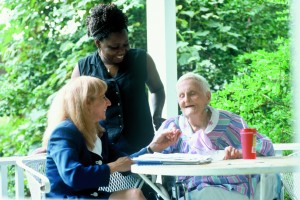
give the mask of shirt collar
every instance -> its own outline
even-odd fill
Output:
[[[211,107],[209,105],[208,108],[211,112],[212,113],[211,115],[211,119],[210,119],[206,128],[204,132],[206,134],[207,134],[213,131],[216,126],[217,126],[219,119],[219,110]]]

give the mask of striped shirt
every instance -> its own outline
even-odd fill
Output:
[[[218,150],[223,150],[228,146],[232,146],[237,149],[241,149],[240,130],[244,127],[249,127],[243,119],[243,118],[233,113],[208,107],[211,111],[213,113],[206,129],[195,132],[194,133],[186,118],[182,115],[172,118],[170,118],[163,123],[157,133],[159,133],[165,129],[169,129],[174,127],[181,130],[182,134],[178,142],[163,151],[163,153],[189,153],[187,154],[205,153],[205,151]],[[256,186],[259,181],[260,177],[259,175],[233,175],[231,176],[209,176],[187,177],[178,177],[180,181],[185,182],[189,191],[196,190],[194,189],[200,190],[204,187],[211,186],[221,187],[230,191],[234,191],[249,196],[254,196]],[[269,138],[266,137],[261,134],[257,133],[256,140],[256,152],[264,156],[273,156],[274,152],[273,145]]]

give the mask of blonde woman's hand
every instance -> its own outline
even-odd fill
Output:
[[[108,164],[108,165],[110,168],[111,173],[116,172],[123,172],[130,171],[131,167],[131,166],[133,163],[133,161],[128,157],[122,157],[118,158],[116,161],[109,163]]]

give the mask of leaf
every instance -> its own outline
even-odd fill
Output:
[[[231,36],[233,36],[237,38],[241,36],[240,34],[235,33],[228,31],[225,33]]]
[[[181,11],[180,14],[186,15],[190,17],[190,18],[194,18],[193,17],[195,13],[192,11]]]
[[[221,30],[219,31],[223,32],[227,32],[232,28],[229,26],[223,26],[218,28]]]
[[[51,51],[47,51],[42,55],[41,60],[45,60],[47,57],[48,56],[52,53],[56,52],[55,51],[54,49],[49,50]]]
[[[206,36],[211,32],[209,31],[199,31],[197,32],[196,32],[195,36],[201,36],[199,37]]]
[[[187,64],[188,64],[188,59],[190,58],[190,54],[188,53],[184,53],[180,55],[178,61],[181,66],[183,66]]]
[[[177,41],[177,49],[181,49],[179,48],[185,47],[190,43],[186,42],[179,41],[178,43]]]
[[[227,44],[227,47],[235,50],[239,50],[238,49],[235,45],[231,44]]]
[[[69,41],[67,41],[63,43],[60,48],[60,51],[62,51],[62,53],[68,51],[74,47],[75,46],[73,42]]]
[[[223,26],[221,24],[221,23],[214,21],[209,21],[207,24],[207,26],[212,28],[217,27]]]

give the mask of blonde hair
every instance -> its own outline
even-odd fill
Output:
[[[94,145],[97,135],[103,135],[104,130],[99,124],[94,122],[89,118],[88,101],[92,102],[101,95],[105,93],[107,89],[106,83],[98,78],[93,77],[89,76],[81,76],[76,78],[72,79],[64,86],[59,90],[52,103],[48,112],[48,116],[47,127],[43,137],[43,147],[47,148],[48,141],[54,129],[63,121],[67,119],[71,120],[82,134],[88,147],[93,150]]]
[[[181,76],[178,80],[176,86],[177,91],[178,89],[178,87],[181,82],[185,80],[191,79],[197,81],[199,85],[203,91],[204,92],[210,92],[210,86],[207,80],[202,76],[201,75],[190,72],[187,73]]]

